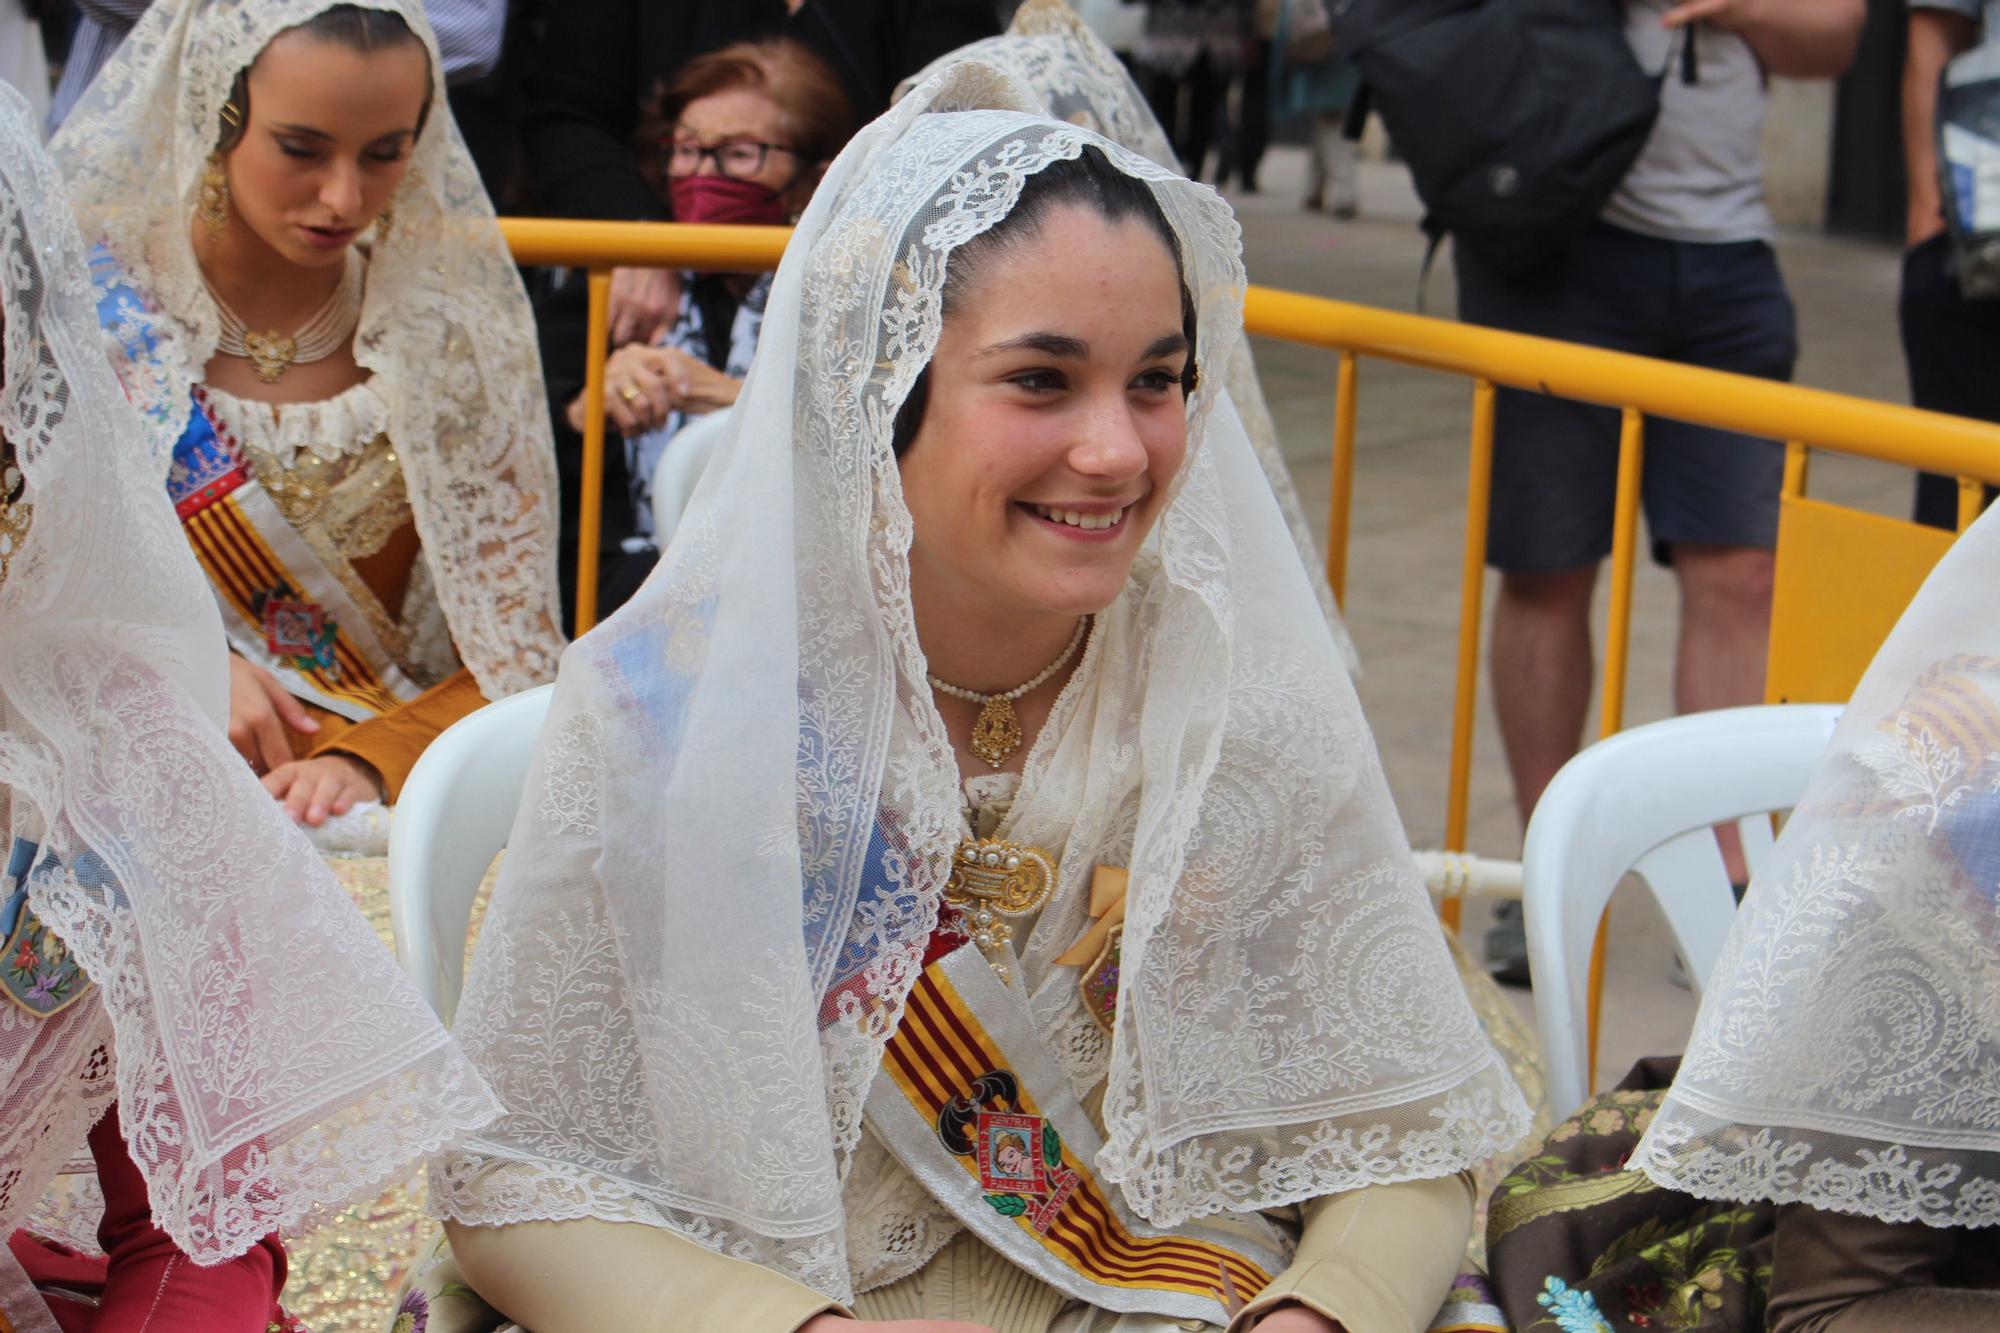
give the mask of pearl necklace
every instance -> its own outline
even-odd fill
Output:
[[[221,324],[217,350],[223,354],[250,360],[261,383],[277,383],[291,365],[315,362],[326,358],[347,343],[359,322],[362,299],[362,268],[351,250],[343,277],[324,305],[301,327],[290,335],[276,331],[252,332],[203,274],[203,282],[216,306]]]
[[[1024,736],[1013,702],[1040,686],[1067,664],[1084,640],[1094,617],[1081,618],[1071,639],[1058,657],[1033,678],[1019,686],[1001,693],[983,694],[948,683],[933,674],[927,674],[928,683],[937,691],[981,705],[981,711],[975,723],[969,749],[996,770],[1021,746]]]

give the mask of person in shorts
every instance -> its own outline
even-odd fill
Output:
[[[1646,145],[1595,226],[1555,259],[1524,276],[1502,276],[1460,248],[1455,253],[1460,317],[1472,323],[1773,379],[1789,379],[1797,351],[1794,311],[1769,242],[1774,226],[1765,202],[1761,145],[1767,76],[1833,77],[1849,64],[1865,13],[1864,0],[1625,0],[1628,39],[1642,68],[1665,71],[1660,113]],[[1590,611],[1599,566],[1611,547],[1620,416],[1612,410],[1504,388],[1498,396],[1488,562],[1501,572],[1490,657],[1496,708],[1523,826],[1548,782],[1580,745],[1594,677]],[[1667,419],[1647,419],[1642,499],[1654,557],[1674,570],[1682,601],[1674,702],[1682,712],[1758,702],[1762,695],[1783,446]],[[1517,907],[1488,938],[1488,958],[1501,980],[1527,983],[1526,951]],[[1743,879],[1740,852],[1725,845],[1733,879]]]

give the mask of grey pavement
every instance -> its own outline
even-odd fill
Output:
[[[1359,369],[1357,462],[1346,614],[1364,662],[1360,692],[1413,845],[1439,847],[1443,838],[1471,384],[1456,377],[1364,360]],[[1424,242],[1415,225],[1421,209],[1400,166],[1364,163],[1362,217],[1346,224],[1300,210],[1303,150],[1278,147],[1263,164],[1260,195],[1234,194],[1253,282],[1399,310],[1415,310]],[[1908,401],[1895,323],[1897,255],[1888,247],[1802,234],[1783,236],[1776,246],[1800,316],[1800,383],[1897,402]],[[1681,1050],[1696,1003],[1666,980],[1671,945],[1645,891],[1627,884],[1614,899],[1599,1084],[1613,1082],[1638,1056]],[[1334,354],[1259,339],[1257,363],[1294,477],[1322,542],[1325,534],[1335,375]],[[1677,595],[1670,575],[1646,561],[1637,576],[1627,725],[1669,716]],[[1470,850],[1492,856],[1517,857],[1520,835],[1483,673],[1470,808]],[[1813,465],[1812,493],[1887,514],[1907,512],[1909,472],[1869,461],[1819,456]],[[1453,290],[1448,255],[1441,255],[1429,281],[1427,313],[1451,317]],[[1467,942],[1475,947],[1487,921],[1483,907],[1467,912]],[[1526,991],[1510,991],[1524,1013],[1532,1016]]]

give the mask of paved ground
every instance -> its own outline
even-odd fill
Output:
[[[1414,845],[1440,846],[1443,831],[1470,384],[1452,377],[1364,361],[1360,371],[1356,494],[1347,615],[1365,663],[1361,692]],[[1400,310],[1415,310],[1423,242],[1414,224],[1421,211],[1402,169],[1389,163],[1364,166],[1362,219],[1345,225],[1297,208],[1304,163],[1301,149],[1276,149],[1266,162],[1259,196],[1232,196],[1244,226],[1250,274],[1256,282]],[[1884,247],[1802,235],[1784,237],[1777,247],[1800,314],[1802,383],[1896,401],[1907,401],[1895,323],[1896,254]],[[1601,1072],[1613,1080],[1639,1055],[1680,1049],[1694,1013],[1694,999],[1666,982],[1670,944],[1644,890],[1626,887],[1615,900]],[[1334,385],[1332,355],[1268,342],[1258,345],[1259,367],[1302,498],[1324,537]],[[1668,715],[1676,601],[1671,577],[1647,564],[1639,575],[1627,719],[1631,724]],[[1482,697],[1470,812],[1470,849],[1494,856],[1518,856],[1519,832],[1488,699]],[[1822,459],[1814,462],[1814,493],[1891,514],[1905,511],[1909,473],[1861,460]],[[1451,316],[1453,289],[1448,261],[1441,259],[1429,282],[1429,313]],[[1485,914],[1468,913],[1468,939],[1478,939]],[[1512,992],[1527,1012],[1528,995]]]

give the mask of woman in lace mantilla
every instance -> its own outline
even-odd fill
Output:
[[[1989,513],[1962,534],[1925,583],[1862,678],[1797,806],[1755,875],[1710,980],[1679,1070],[1648,1069],[1583,1108],[1505,1185],[1493,1205],[1488,1237],[1496,1287],[1517,1325],[1562,1307],[1582,1327],[1692,1327],[1802,1333],[1969,1333],[1995,1327],[2000,1308],[2000,848],[2000,624],[1992,614],[1996,571],[2000,571],[2000,514]]]
[[[163,1327],[259,1333],[296,1327],[275,1303],[287,1272],[279,1230],[309,1225],[492,1114],[491,1096],[308,846],[233,755],[224,736],[223,645],[216,608],[160,489],[152,448],[102,354],[82,239],[39,144],[35,117],[17,93],[0,87],[0,262],[5,268],[0,417],[0,806],[0,1228],[0,1326],[31,1333],[120,1333]],[[102,1207],[81,1218],[58,1177],[86,1153]],[[17,1227],[81,1220],[77,1249]]]
[[[949,64],[971,62],[990,67],[995,77],[1010,80],[1048,116],[1096,131],[1171,171],[1180,167],[1165,130],[1120,58],[1063,0],[1027,0],[1016,11],[1005,34],[976,41],[944,57],[898,86],[899,96]],[[1348,665],[1358,668],[1359,658],[1341,615],[1285,459],[1257,372],[1248,339],[1239,342],[1223,372],[1225,384],[1295,542],[1311,586]]]
[[[1332,637],[1220,376],[1240,331],[1240,235],[1220,198],[1084,129],[1045,118],[980,68],[944,69],[859,135],[829,170],[775,279],[761,347],[715,462],[647,587],[569,653],[456,1027],[508,1105],[506,1117],[431,1172],[459,1268],[489,1304],[536,1333],[600,1327],[798,1329],[861,1327],[1049,1333],[1176,1328],[1420,1330],[1446,1294],[1471,1223],[1467,1169],[1522,1136],[1528,1113],[1460,990]]]
[[[231,646],[231,740],[294,817],[315,824],[364,800],[393,799],[424,743],[479,703],[549,679],[561,644],[555,587],[554,471],[528,306],[474,170],[445,105],[435,40],[415,0],[328,5],[322,0],[183,0],[153,6],[69,120],[52,148],[97,246],[91,261],[102,322],[122,379],[152,429],[169,493],[221,606]]]

